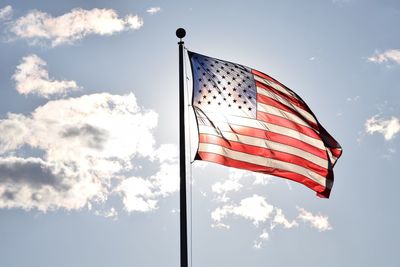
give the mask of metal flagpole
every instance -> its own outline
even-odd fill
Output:
[[[179,133],[180,145],[180,259],[181,267],[188,267],[188,251],[187,228],[187,215],[186,192],[186,169],[185,136],[185,116],[184,93],[184,69],[183,54],[184,50],[182,38],[184,38],[186,34],[185,30],[183,28],[179,28],[176,32],[176,36],[180,38],[179,45],[179,121],[180,129]]]

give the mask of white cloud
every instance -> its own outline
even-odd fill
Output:
[[[288,229],[299,226],[298,225],[298,223],[294,220],[291,222],[288,221],[284,215],[282,209],[278,208],[275,208],[275,215],[271,223],[271,229],[275,228],[275,226],[280,225],[281,225],[286,229]]]
[[[370,134],[379,133],[383,135],[385,139],[386,140],[390,140],[396,136],[400,131],[400,119],[395,117],[391,117],[390,119],[386,119],[380,118],[377,116],[373,116],[366,121],[365,126],[366,132]]]
[[[111,209],[102,211],[101,210],[97,210],[95,211],[95,215],[100,216],[107,218],[112,218],[110,219],[117,220],[118,218],[118,214],[117,210],[113,207]]]
[[[256,185],[267,185],[273,180],[273,176],[267,174],[257,173],[251,173],[251,174],[254,178],[254,180],[253,184]],[[249,171],[248,175],[250,175],[250,173]]]
[[[214,210],[211,214],[211,217],[214,222],[212,225],[212,227],[220,228],[224,228],[228,229],[231,227],[221,221],[231,213],[233,213],[232,211],[234,207],[232,206],[230,206],[226,205],[228,206],[219,207]]]
[[[205,161],[197,160],[195,160],[192,164],[194,168],[204,170],[208,165],[209,167],[209,163]]]
[[[251,221],[254,226],[258,227],[269,223],[271,232],[277,226],[281,226],[285,229],[289,229],[299,226],[296,220],[289,221],[283,213],[282,209],[275,207],[266,201],[264,197],[254,194],[253,196],[242,199],[239,204],[227,204],[217,208],[210,214],[213,221],[212,227],[224,229],[229,229],[230,225],[226,222],[229,216],[233,216],[245,219]],[[256,240],[254,240],[253,247],[258,249],[262,247],[263,243],[269,239],[269,234],[265,228]]]
[[[161,162],[175,162],[179,156],[178,151],[176,146],[172,144],[163,144],[155,151],[154,156]]]
[[[226,203],[230,200],[230,195],[243,189],[242,181],[247,180],[254,185],[258,186],[259,185],[266,185],[270,183],[272,176],[260,173],[252,172],[240,169],[230,168],[228,178],[227,178],[212,185],[212,192],[216,194],[216,198],[218,201]],[[202,165],[198,168],[204,168],[206,165]],[[203,162],[201,161],[195,161],[198,162]]]
[[[259,225],[259,223],[264,222],[272,216],[272,212],[274,211],[274,207],[266,202],[265,198],[257,195],[252,196],[241,200],[239,205],[226,205],[213,211],[211,216],[215,223],[214,226],[218,227],[223,226],[221,227],[227,226],[221,222],[222,220],[229,215],[235,215],[246,219],[252,221],[254,225]]]
[[[7,20],[11,19],[12,18],[13,10],[11,6],[9,5],[5,6],[5,7],[0,9],[0,21]]]
[[[156,208],[157,201],[152,198],[153,194],[152,189],[153,186],[150,181],[148,181],[142,178],[130,177],[130,178],[123,180],[120,185],[116,188],[116,192],[121,192],[123,197],[123,202],[126,210],[130,212],[134,211],[138,211],[145,212],[150,211]]]
[[[30,94],[34,94],[48,98],[52,95],[65,95],[69,91],[78,89],[76,82],[72,80],[57,80],[50,78],[47,68],[47,63],[42,59],[36,55],[32,54],[23,58],[20,64],[16,68],[13,78],[16,83],[16,90],[21,94],[25,95]]]
[[[398,64],[400,64],[400,50],[398,49],[391,49],[393,50],[388,50],[382,53],[377,53],[373,56],[372,56],[367,59],[371,62],[378,63],[384,63],[390,61],[392,61]]]
[[[246,219],[253,221],[254,224],[257,225],[261,222],[265,222],[270,217],[274,207],[266,202],[265,198],[257,195],[254,195],[251,197],[241,200],[240,205],[233,207],[233,214],[244,217]]]
[[[263,240],[267,240],[269,237],[269,235],[267,231],[266,233],[265,229],[259,237]]]
[[[270,233],[278,227],[285,229],[291,229],[299,227],[299,220],[307,221],[313,228],[323,231],[332,229],[328,221],[328,218],[321,215],[313,215],[304,209],[299,209],[299,214],[293,219],[288,219],[281,208],[275,206],[268,202],[265,197],[254,194],[250,197],[243,198],[238,202],[234,201],[238,197],[234,197],[242,194],[244,190],[248,191],[252,189],[251,186],[254,185],[259,189],[261,185],[265,185],[270,184],[272,176],[260,174],[232,168],[229,171],[229,177],[212,185],[212,192],[216,195],[216,199],[219,204],[211,213],[212,222],[211,226],[215,228],[226,229],[230,229],[230,223],[231,219],[244,219],[250,222],[257,228],[261,226],[263,230],[253,242],[253,247],[257,249],[261,249],[263,245],[270,237]],[[247,180],[245,184],[244,178]],[[291,190],[290,183],[289,190]]]
[[[218,182],[213,185],[212,186],[212,191],[217,194],[218,201],[219,200],[223,202],[227,202],[230,198],[226,195],[231,192],[235,192],[239,191],[242,187],[243,185],[239,182],[241,178],[240,174],[238,177],[236,170],[234,171],[230,170],[229,178],[222,182]]]
[[[299,214],[298,218],[306,222],[310,223],[311,226],[316,229],[320,231],[323,231],[332,230],[332,228],[328,220],[328,217],[320,215],[314,215],[310,212],[307,211],[303,208],[298,208],[299,210]]]
[[[59,164],[37,158],[0,157],[0,208],[21,208],[27,210],[35,208],[43,212],[59,208],[63,208],[68,210],[83,208],[89,199],[96,202],[105,199],[106,195],[105,189],[101,179],[89,180],[93,177],[84,177],[85,174],[80,175],[64,162]]]
[[[161,8],[159,7],[152,7],[148,9],[147,10],[146,12],[152,15],[157,13],[161,11]]]
[[[150,110],[145,110],[139,107],[133,94],[122,96],[104,93],[100,94],[86,95],[81,97],[50,101],[34,110],[30,115],[16,114],[9,113],[6,118],[0,120],[0,208],[21,208],[27,210],[36,209],[44,212],[61,208],[66,210],[81,209],[96,203],[104,203],[112,192],[123,193],[124,186],[132,190],[132,186],[138,186],[144,190],[140,190],[138,205],[142,204],[143,199],[149,207],[155,208],[158,200],[178,190],[176,158],[166,157],[164,152],[169,145],[155,147],[155,140],[152,132],[157,125],[157,114]],[[138,178],[132,183],[132,173],[137,169],[138,161],[146,161],[160,169],[148,178]],[[25,157],[28,150],[33,150],[34,157]],[[127,202],[126,210],[132,210],[132,201]]]
[[[287,219],[282,209],[268,203],[264,197],[255,194],[250,197],[242,199],[238,204],[232,203],[217,207],[211,214],[211,218],[213,222],[211,226],[216,228],[229,229],[230,225],[228,222],[229,217],[235,217],[244,219],[250,221],[256,227],[262,226],[264,227],[269,225],[270,231],[273,231],[278,225],[284,229],[288,229],[297,228],[299,225],[298,221],[301,220],[309,224],[313,228],[317,229],[319,232],[330,230],[332,229],[327,216],[320,215],[314,215],[303,208],[298,208],[299,212],[296,218],[292,220]],[[254,240],[253,247],[258,249],[262,247],[263,243],[269,239],[269,234],[265,228],[264,228],[258,238]]]
[[[259,249],[262,247],[263,243],[269,239],[269,233],[264,229],[260,235],[259,236],[258,240],[255,240],[253,246],[254,248]]]
[[[131,29],[140,29],[143,25],[143,19],[136,15],[128,15],[124,18],[120,18],[115,10],[111,9],[96,9],[86,10],[78,8],[55,18],[47,13],[36,10],[31,11],[26,15],[13,22],[10,28],[11,31],[16,37],[27,40],[32,44],[38,44],[49,41],[53,47],[63,44],[73,43],[73,42],[91,34],[104,35],[109,35]]]
[[[136,30],[141,28],[144,24],[143,18],[142,18],[137,15],[129,15],[125,18],[126,24],[127,26],[132,29]]]
[[[226,194],[227,193],[231,191],[239,191],[239,190],[242,186],[238,181],[234,180],[227,180],[223,182],[224,183],[218,182],[212,186],[212,191],[218,194],[222,194],[223,195],[218,198],[223,202],[225,202],[229,200],[229,199]]]
[[[179,168],[178,164],[163,163],[160,167],[160,170],[154,175],[147,179],[139,177],[131,177],[122,181],[115,191],[122,195],[125,209],[129,212],[137,211],[142,212],[148,212],[157,209],[158,199],[169,195],[179,190]]]

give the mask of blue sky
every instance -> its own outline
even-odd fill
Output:
[[[235,170],[209,163],[197,162],[191,164],[189,178],[192,184],[191,211],[192,266],[360,266],[395,266],[399,236],[397,202],[400,119],[399,90],[400,56],[400,4],[396,1],[325,0],[313,1],[144,1],[0,1],[0,192],[0,266],[179,266],[179,215],[177,151],[178,139],[178,49],[175,31],[179,26],[186,29],[185,45],[189,50],[245,65],[269,74],[291,88],[304,99],[324,126],[342,145],[344,152],[335,167],[335,183],[329,200],[321,199],[304,186],[279,178]],[[195,130],[191,114],[192,156],[196,147]],[[191,84],[188,68],[188,91]]]

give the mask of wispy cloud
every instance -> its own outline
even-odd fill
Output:
[[[235,176],[230,173],[229,178],[223,182],[219,182],[215,183],[212,187],[212,191],[218,195],[218,199],[223,202],[227,202],[230,198],[226,195],[231,192],[238,192],[243,185],[239,182],[239,178]]]
[[[177,159],[177,157],[172,157],[170,162],[162,162],[157,173],[147,178],[139,177],[131,177],[124,179],[114,191],[118,193],[122,196],[124,205],[126,211],[131,212],[137,211],[140,212],[148,212],[157,209],[158,200],[179,190],[179,169]]]
[[[275,226],[280,225],[284,227],[285,229],[289,229],[298,226],[298,224],[295,220],[291,221],[291,222],[287,220],[283,213],[282,209],[278,208],[275,208],[275,215],[271,223],[271,229],[275,228]]]
[[[13,22],[10,27],[10,31],[18,38],[24,39],[28,40],[30,44],[40,44],[50,42],[53,47],[63,44],[70,44],[88,35],[94,34],[101,35],[111,35],[125,30],[134,29],[140,29],[143,25],[143,19],[137,15],[128,15],[124,18],[120,18],[115,10],[111,9],[96,9],[86,10],[78,8],[73,10],[58,17],[54,17],[47,13],[36,10],[30,11],[29,13]]]
[[[388,119],[381,118],[377,115],[368,119],[365,124],[365,128],[366,132],[372,135],[372,134],[379,133],[383,135],[385,139],[386,140],[390,140],[394,138],[400,131],[400,119],[395,117],[390,117],[392,118]]]
[[[260,235],[259,235],[258,239],[255,240],[253,246],[254,248],[259,249],[262,247],[263,243],[269,239],[269,233],[264,229]]]
[[[57,80],[50,78],[47,68],[47,63],[42,59],[36,55],[32,54],[23,58],[20,64],[16,68],[13,78],[16,83],[16,89],[19,93],[24,95],[31,94],[35,94],[47,98],[53,95],[63,95],[70,91],[78,89],[77,83],[72,80]]]
[[[261,196],[254,194],[253,196],[242,199],[239,204],[235,204],[225,205],[216,209],[212,212],[211,216],[214,221],[214,227],[225,228],[229,228],[229,226],[223,222],[226,217],[232,215],[246,219],[251,221],[256,226],[257,226],[268,221],[270,222],[270,230],[274,229],[278,225],[282,226],[287,229],[289,229],[298,226],[298,224],[295,220],[291,221],[287,220],[283,213],[282,209],[275,207],[267,202],[265,198]]]
[[[383,153],[382,157],[388,160],[392,160],[393,158],[396,154],[396,149],[394,148],[388,148],[384,154]]]
[[[145,11],[151,15],[153,15],[161,11],[161,8],[159,7],[152,7],[148,9]]]
[[[292,219],[288,219],[283,209],[272,204],[264,197],[254,193],[249,197],[242,198],[239,202],[235,201],[239,195],[242,196],[243,192],[251,190],[252,186],[259,188],[264,185],[269,185],[271,181],[271,176],[235,169],[231,169],[227,178],[222,181],[215,183],[212,187],[212,191],[216,196],[215,200],[220,204],[211,212],[211,218],[213,222],[211,226],[215,228],[230,229],[230,219],[239,218],[249,221],[256,227],[262,227],[262,233],[254,240],[253,247],[258,249],[262,247],[265,242],[270,239],[270,234],[275,228],[279,227],[285,229],[289,229],[298,228],[300,220],[307,222],[313,228],[323,231],[331,229],[327,216],[315,215],[303,208],[298,208],[298,214]],[[262,175],[265,178],[261,179]]]
[[[276,226],[280,226],[286,229],[291,229],[299,226],[298,220],[301,220],[309,224],[311,227],[316,229],[321,232],[333,229],[329,222],[328,217],[319,214],[315,215],[303,208],[298,208],[299,212],[298,217],[290,221],[284,216],[283,210],[268,203],[265,198],[258,195],[254,195],[250,197],[242,199],[239,204],[235,204],[225,205],[214,210],[211,215],[214,222],[213,227],[229,229],[230,225],[226,223],[227,217],[232,216],[241,217],[252,222],[256,226],[264,225],[269,222],[271,232]],[[254,240],[254,248],[260,248],[265,241],[269,239],[268,231],[264,228],[258,239]]]
[[[243,188],[242,180],[247,180],[251,181],[255,185],[266,185],[271,182],[272,176],[260,173],[251,172],[245,170],[235,169],[231,168],[229,172],[228,178],[223,181],[219,181],[212,185],[212,192],[217,195],[217,200],[222,202],[226,202],[230,200],[230,194],[237,192]],[[203,164],[202,167],[204,168],[206,165]]]
[[[254,225],[258,225],[259,223],[264,222],[271,217],[273,210],[274,212],[274,207],[266,202],[265,198],[257,195],[252,196],[241,200],[239,205],[227,205],[223,207],[216,212],[219,216],[214,216],[212,217],[220,220],[226,216],[226,215],[231,214],[242,217],[253,222]]]
[[[138,162],[149,162],[154,166],[155,174],[148,177],[139,177],[149,189],[149,193],[143,197],[154,209],[158,200],[176,191],[178,187],[176,175],[176,157],[170,157],[174,146],[170,145],[162,146],[157,149],[152,131],[157,125],[157,114],[150,110],[145,110],[139,107],[133,94],[121,96],[104,93],[59,100],[50,101],[34,110],[30,115],[16,114],[9,113],[6,118],[0,121],[0,208],[9,208],[36,209],[44,212],[61,208],[66,210],[81,209],[92,204],[104,203],[111,194],[119,194],[124,191],[124,184],[128,184],[133,174],[141,166]],[[123,199],[127,211],[138,211],[131,205],[137,205]],[[30,158],[26,156],[27,148],[36,151]]]
[[[317,215],[313,215],[311,212],[307,211],[303,208],[298,208],[299,210],[299,214],[298,218],[310,224],[310,226],[320,231],[323,231],[332,230],[332,227],[329,222],[327,216]]]
[[[216,227],[228,228],[230,227],[221,222],[224,218],[230,215],[235,215],[246,219],[252,221],[254,225],[258,225],[259,223],[264,222],[271,217],[274,210],[274,207],[266,202],[265,198],[257,195],[252,196],[244,199],[242,199],[238,205],[226,205],[213,211],[211,216],[215,223]]]
[[[118,214],[117,210],[113,207],[108,210],[97,210],[95,211],[95,215],[107,218],[110,218],[114,220],[117,220],[118,216]]]
[[[346,101],[349,102],[357,102],[360,98],[360,97],[358,94],[357,96],[351,97],[347,97]]]
[[[13,10],[11,6],[9,5],[5,6],[5,7],[0,9],[0,21],[9,20],[11,19],[13,14]]]
[[[382,53],[375,53],[375,55],[368,58],[368,61],[376,63],[378,63],[393,62],[399,64],[400,64],[400,50],[398,49],[391,49],[393,50],[388,50]]]

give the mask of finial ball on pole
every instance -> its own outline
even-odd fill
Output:
[[[181,39],[185,37],[186,33],[185,29],[181,28],[178,28],[176,31],[176,36]]]

